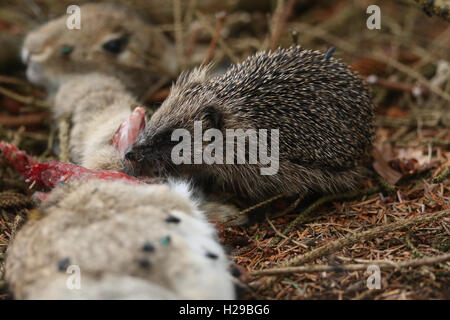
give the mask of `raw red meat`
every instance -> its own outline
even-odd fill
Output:
[[[1,141],[0,142],[0,149],[6,159],[12,164],[15,169],[25,177],[27,177],[29,167],[39,163],[37,161],[29,156],[23,151],[19,150],[15,145]]]
[[[26,154],[25,152],[20,150],[14,145],[4,142],[0,142],[0,149],[7,160],[13,165],[15,169],[23,175],[28,183],[34,183],[42,187],[53,188],[60,183],[64,183],[78,179],[88,179],[93,178],[105,180],[117,180],[115,179],[125,180],[134,183],[143,183],[143,182],[122,172],[106,170],[92,170],[73,164],[56,161],[52,161],[44,163],[40,163]]]
[[[134,183],[145,183],[140,180],[118,171],[102,170],[91,170],[71,163],[67,163],[56,161],[41,163],[29,156],[23,151],[19,150],[16,146],[5,142],[0,142],[0,149],[5,157],[14,167],[19,172],[26,178],[26,182],[35,184],[42,187],[49,188],[53,188],[59,184],[68,182],[78,179],[88,179],[93,178],[105,180],[117,180],[115,179],[125,180]],[[126,150],[136,139],[138,134],[145,127],[145,110],[138,106],[131,114],[129,118],[121,124],[111,141],[111,145],[117,148],[122,158]]]
[[[68,182],[79,179],[90,179],[92,178],[106,180],[117,180],[117,179],[129,181],[135,183],[142,183],[141,181],[122,172],[106,170],[91,170],[74,164],[55,161],[51,161],[49,162],[37,164],[31,167],[27,178],[26,182],[31,183],[36,183],[37,185],[49,188],[53,188],[59,184]]]

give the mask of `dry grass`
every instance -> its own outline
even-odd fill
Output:
[[[448,254],[450,247],[450,219],[447,213],[450,208],[450,185],[448,180],[450,163],[450,75],[439,75],[440,65],[449,64],[450,26],[438,17],[429,18],[414,5],[404,1],[378,2],[382,10],[382,30],[368,30],[365,26],[365,8],[374,1],[341,1],[325,6],[319,1],[303,1],[292,9],[266,6],[275,14],[270,18],[263,12],[251,10],[251,5],[236,7],[224,1],[217,7],[188,7],[193,1],[183,1],[182,20],[177,22],[183,29],[183,45],[189,52],[184,58],[186,67],[190,67],[194,49],[204,47],[204,59],[218,61],[242,59],[257,50],[280,45],[287,46],[297,39],[300,45],[326,51],[330,47],[336,47],[335,55],[350,64],[363,76],[374,82],[371,86],[378,113],[374,158],[367,165],[367,177],[360,187],[372,192],[358,193],[319,200],[320,195],[302,199],[296,207],[296,199],[278,199],[248,214],[253,221],[248,227],[219,227],[219,234],[239,269],[244,298],[288,299],[450,299],[450,264],[447,258],[436,263],[428,258]],[[32,154],[48,159],[56,157],[53,146],[57,136],[45,112],[42,93],[23,80],[22,73],[11,70],[0,77],[0,85],[16,95],[0,94],[0,139],[12,141]],[[0,157],[0,276],[3,271],[2,260],[11,237],[31,206],[29,199],[31,192],[9,165]],[[31,7],[18,8],[16,3],[0,10],[0,32],[18,36],[32,26],[22,23],[34,17],[42,19],[63,11],[65,3],[36,0]],[[356,240],[314,256],[313,260],[301,263],[305,268],[274,276],[260,275],[256,271],[281,267],[305,254],[334,243],[352,235]],[[394,263],[394,267],[381,267],[381,290],[369,290],[366,285],[367,275],[364,270],[344,270],[348,265],[374,263]],[[419,223],[370,238],[358,237],[365,231],[438,213],[445,213],[425,223]],[[170,6],[159,10],[169,13],[165,16],[158,12],[160,27],[175,39]],[[127,1],[151,16],[156,14],[147,1]],[[226,20],[218,21],[213,13],[228,8]],[[167,93],[166,87],[148,101],[160,101]],[[7,298],[6,284],[0,278],[0,298]],[[236,204],[243,209],[252,205],[236,199]],[[305,210],[309,215],[296,219]],[[321,266],[343,266],[336,269]],[[277,217],[277,213],[287,212],[284,216]],[[289,228],[293,221],[297,221],[294,228]],[[189,28],[194,22],[197,28]],[[292,1],[285,1],[287,7]]]

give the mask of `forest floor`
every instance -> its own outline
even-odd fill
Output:
[[[255,205],[254,209],[245,211],[251,221],[249,225],[234,227],[218,226],[219,234],[238,270],[242,297],[250,299],[450,299],[450,293],[450,49],[450,24],[439,17],[429,17],[412,1],[335,1],[330,4],[324,1],[302,1],[291,10],[289,0],[283,6],[253,9],[250,5],[232,6],[222,24],[213,12],[216,8],[196,12],[180,26],[185,30],[192,30],[187,24],[196,22],[196,32],[186,32],[184,46],[208,46],[217,27],[221,38],[210,58],[214,61],[239,61],[259,49],[290,45],[295,42],[305,47],[324,51],[335,46],[334,56],[348,63],[369,82],[376,107],[376,135],[371,161],[366,164],[366,177],[358,190],[342,194],[269,199],[261,204],[248,203],[241,199],[230,200],[242,210]],[[42,160],[56,159],[57,129],[45,104],[45,93],[26,81],[23,70],[8,61],[8,67],[0,67],[0,140],[11,142]],[[10,298],[3,278],[6,249],[18,226],[26,217],[32,206],[30,199],[33,191],[0,155],[0,298]],[[29,8],[19,9],[16,3],[0,10],[0,33],[19,39],[33,26],[30,13],[16,14],[20,11],[34,11]],[[381,8],[382,26],[380,30],[369,30],[366,26],[366,7],[377,3]],[[64,13],[64,1],[52,6],[48,0],[31,1],[40,11],[52,15]],[[147,103],[150,108],[158,105],[167,93],[167,86],[158,90]],[[163,17],[157,22],[171,37],[176,29],[169,16],[165,22]],[[148,10],[147,1],[127,1],[143,11]],[[380,286],[374,290],[376,270],[380,270]],[[186,56],[186,68],[191,66]]]

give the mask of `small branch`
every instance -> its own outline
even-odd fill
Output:
[[[375,187],[367,189],[361,191],[357,190],[344,193],[338,194],[327,195],[320,198],[312,204],[306,209],[298,215],[296,219],[290,223],[286,229],[283,232],[284,235],[287,235],[308,218],[310,214],[317,210],[319,207],[328,202],[340,200],[345,200],[354,198],[366,195],[370,195],[378,192],[381,189],[378,187]],[[272,246],[278,245],[282,238],[278,237],[273,240]]]
[[[42,112],[40,113],[34,113],[16,116],[9,116],[1,115],[0,118],[0,125],[7,127],[14,127],[21,126],[34,125],[42,123],[45,119],[47,119],[51,118],[51,114],[47,112]]]
[[[21,79],[8,76],[0,75],[0,83],[3,83],[17,85],[21,85],[26,86],[24,85],[29,85],[29,83]]]
[[[283,216],[291,212],[296,209],[300,202],[305,198],[306,194],[306,193],[304,194],[299,194],[299,195],[295,201],[290,204],[287,208],[282,211],[271,216],[273,218]]]
[[[278,45],[278,43],[287,21],[292,14],[292,10],[296,0],[288,0],[286,4],[282,7],[277,7],[276,13],[274,17],[274,22],[275,27],[271,39],[270,44],[270,48],[272,51],[276,49]],[[279,5],[284,5],[278,0]]]
[[[165,86],[171,78],[168,76],[162,76],[161,78],[150,87],[147,90],[142,96],[139,100],[143,103],[153,102],[152,99],[154,99],[154,95],[159,92],[159,90]]]
[[[388,162],[384,157],[381,151],[377,149],[379,148],[374,147],[371,152],[372,155],[374,159],[373,166],[374,170],[390,184],[394,185],[401,179],[403,175],[399,172],[391,167]]]
[[[402,219],[398,221],[377,227],[358,233],[350,234],[340,239],[331,242],[325,245],[300,256],[297,256],[281,264],[282,267],[288,266],[299,265],[312,261],[342,249],[342,248],[347,247],[379,237],[386,235],[387,233],[409,228],[420,224],[429,223],[449,215],[450,213],[450,209],[449,209],[430,214],[422,215],[407,219]]]
[[[29,198],[22,194],[18,193],[4,192],[0,193],[0,209],[12,209],[10,208],[17,209],[29,208],[33,205],[32,201]]]
[[[270,219],[268,216],[267,211],[265,215],[266,220],[271,227],[278,236],[283,238],[294,243],[295,244],[299,246],[302,246],[303,248],[307,248],[307,246],[299,242],[294,240],[294,239],[288,237],[280,232],[274,225],[270,220]]]
[[[260,202],[256,204],[241,211],[237,214],[233,216],[222,222],[222,224],[225,224],[236,219],[242,215],[246,214],[256,209],[272,202],[285,196],[283,195],[285,194],[280,194],[266,200]]]
[[[410,67],[391,58],[382,53],[378,52],[372,53],[367,55],[367,56],[382,62],[415,79],[421,84],[427,88],[432,92],[444,99],[450,102],[450,95],[439,88],[433,85],[423,76],[418,72]],[[303,23],[295,23],[296,27],[305,30],[307,30],[310,35],[320,39],[322,39],[347,52],[352,53],[357,51],[355,46],[352,43],[330,34],[325,30],[322,29],[322,28]]]
[[[411,267],[415,267],[435,264],[445,262],[450,260],[450,253],[421,259],[417,259],[401,262],[386,262],[382,263],[378,262],[359,264],[352,264],[335,266],[325,265],[310,265],[295,267],[278,268],[255,271],[249,273],[250,276],[258,276],[279,275],[295,273],[306,273],[329,272],[342,272],[365,271],[369,265],[376,265],[382,269],[399,269]]]
[[[47,109],[51,107],[51,105],[43,101],[38,100],[31,96],[23,96],[5,88],[1,87],[0,88],[0,94],[1,94],[17,101],[27,105],[33,105],[40,108],[45,108]]]
[[[201,30],[201,27],[199,23],[194,23],[191,28],[190,31],[190,35],[187,42],[185,52],[185,57],[190,60],[194,51],[194,49],[197,43],[199,34]]]
[[[433,178],[432,183],[434,184],[441,183],[447,179],[450,175],[450,167],[448,167],[444,169],[437,177]]]
[[[238,63],[240,59],[235,55],[233,51],[223,39],[219,37],[218,42],[218,43],[220,47],[224,52],[233,62],[234,63]],[[216,32],[215,28],[209,24],[208,19],[201,12],[197,10],[195,14],[202,24],[207,30],[210,34],[213,38]]]
[[[366,81],[372,84],[377,84],[383,87],[393,91],[407,92],[415,96],[425,96],[429,95],[429,89],[419,85],[402,82],[397,82],[377,77],[372,75],[366,78]]]
[[[421,252],[415,247],[411,240],[410,235],[411,231],[406,234],[405,239],[406,244],[416,256],[422,257],[425,255]]]
[[[186,26],[189,26],[191,23],[193,19],[195,10],[197,6],[197,0],[189,0],[189,1],[184,19],[184,22]]]
[[[201,68],[205,67],[212,59],[214,55],[216,47],[222,31],[225,22],[226,16],[226,11],[222,11],[216,14],[217,24],[216,28],[215,33],[211,40],[206,57],[202,63]]]
[[[170,93],[170,88],[164,88],[160,90],[152,95],[146,102],[148,103],[161,102],[165,100],[168,96]]]
[[[13,223],[11,227],[10,240],[14,239],[17,232],[18,231],[19,231],[21,226],[22,226],[25,221],[25,219],[19,214],[17,214],[14,219]]]
[[[395,193],[397,190],[396,186],[393,184],[389,183],[386,179],[381,176],[378,176],[377,179],[379,183],[383,190],[389,194]]]
[[[182,70],[184,66],[184,62],[183,37],[182,20],[181,9],[181,0],[173,0],[173,9],[174,25],[175,41],[177,56]]]
[[[292,44],[295,46],[299,45],[298,44],[298,37],[299,35],[297,31],[296,30],[292,30],[291,34]]]
[[[69,129],[70,131],[69,117],[67,116],[63,116],[59,121],[59,126],[58,137],[60,149],[59,160],[63,162],[69,162],[70,157],[69,152]]]
[[[438,87],[430,83],[430,81],[417,71],[404,64],[399,62],[384,54],[379,52],[376,52],[371,54],[372,57],[389,65],[393,67],[403,73],[417,80],[421,84],[427,88],[432,92],[444,99],[450,102],[450,95]]]
[[[19,180],[8,178],[2,177],[2,179],[0,179],[0,187],[2,190],[9,189],[16,189],[24,191],[28,190],[28,186],[23,180]]]

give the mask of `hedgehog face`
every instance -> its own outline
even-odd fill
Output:
[[[198,105],[195,107],[191,104],[188,109],[186,106],[176,106],[178,116],[184,111],[183,117],[171,117],[175,111],[173,105],[166,104],[162,106],[152,117],[149,122],[136,141],[126,152],[125,159],[128,160],[129,172],[136,175],[155,176],[176,175],[178,176],[196,169],[196,165],[194,159],[194,152],[195,148],[203,150],[203,147],[208,143],[202,142],[199,148],[195,146],[193,139],[197,132],[203,136],[203,132],[209,129],[222,129],[224,120],[222,112],[214,104]],[[177,152],[175,147],[188,143],[190,151],[190,159],[189,163],[177,163],[174,160],[173,152]],[[198,125],[201,122],[201,128],[199,132]]]
[[[126,153],[125,158],[128,162],[126,166],[130,174],[140,175],[164,175],[172,173],[179,175],[196,168],[196,164],[175,164],[172,155],[175,146],[179,144],[180,140],[176,133],[182,131],[194,138],[194,125],[195,121],[201,121],[204,131],[210,128],[221,129],[224,125],[225,117],[213,92],[205,89],[204,85],[208,80],[208,68],[202,69],[195,69],[189,73],[182,73],[176,83],[172,86],[170,94],[158,110],[154,113],[144,129],[139,135],[136,141]]]

